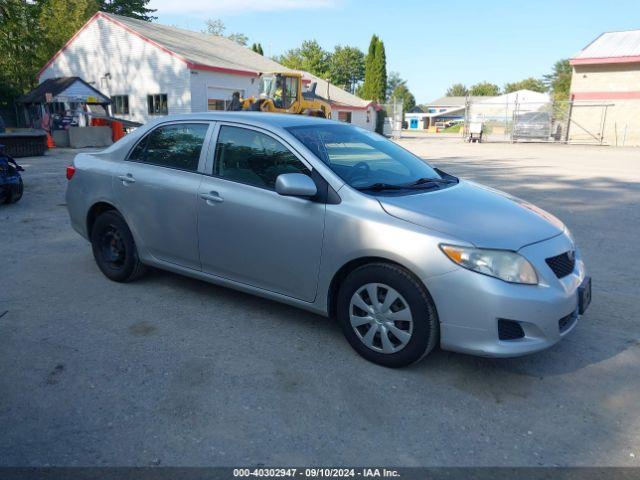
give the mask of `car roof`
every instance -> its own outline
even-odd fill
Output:
[[[311,116],[274,113],[256,112],[247,111],[239,112],[216,111],[214,112],[208,112],[168,115],[149,123],[152,124],[164,123],[174,121],[197,120],[220,121],[224,121],[244,123],[256,126],[287,128],[297,126],[307,126],[327,124],[337,124],[344,125],[344,123]]]

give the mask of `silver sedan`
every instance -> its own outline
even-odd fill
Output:
[[[405,366],[422,358],[435,347],[485,356],[507,357],[531,353],[550,347],[573,329],[591,299],[591,282],[571,234],[557,218],[522,200],[440,171],[384,137],[352,125],[309,117],[246,112],[220,112],[164,117],[140,128],[102,152],[78,154],[67,170],[67,204],[73,228],[90,241],[98,267],[111,280],[128,283],[144,273],[146,266],[157,267],[287,303],[335,318],[352,347],[367,360],[391,367]]]

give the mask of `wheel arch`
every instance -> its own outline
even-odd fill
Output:
[[[95,222],[98,217],[103,213],[107,211],[115,211],[120,214],[119,210],[112,204],[103,200],[98,202],[94,203],[88,211],[86,219],[87,234],[90,239],[92,229]]]
[[[374,256],[366,256],[353,259],[341,266],[333,276],[329,285],[327,300],[327,310],[329,318],[335,318],[337,306],[337,298],[339,289],[342,282],[351,272],[360,267],[368,264],[383,263],[395,266],[401,268],[407,272],[424,288],[428,295],[432,298],[427,287],[421,279],[409,268],[401,263],[384,257]]]

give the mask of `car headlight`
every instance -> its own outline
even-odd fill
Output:
[[[440,245],[440,247],[449,259],[460,266],[479,273],[495,277],[507,282],[533,285],[538,284],[538,278],[535,270],[531,264],[522,256],[512,251],[502,250],[481,249],[475,248],[450,245]]]

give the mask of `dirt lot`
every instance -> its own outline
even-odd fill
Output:
[[[640,150],[548,145],[464,144],[457,141],[408,138],[401,143],[446,171],[502,189],[533,202],[559,216],[572,229],[594,279],[594,299],[590,310],[570,336],[549,351],[519,359],[493,360],[437,351],[420,364],[401,370],[389,370],[367,363],[352,351],[333,322],[298,310],[168,273],[155,272],[136,283],[125,286],[107,281],[95,267],[88,244],[70,229],[64,204],[64,169],[72,154],[56,150],[44,158],[24,159],[26,192],[20,204],[0,207],[0,243],[3,247],[0,333],[0,465],[313,465],[640,465],[640,316],[636,310],[640,292]]]

